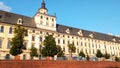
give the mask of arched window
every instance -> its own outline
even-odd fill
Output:
[[[4,32],[4,26],[2,26],[1,25],[0,32]]]
[[[22,25],[23,23],[23,21],[20,17],[17,22],[17,24]]]
[[[12,27],[10,27],[9,30],[9,34],[12,34]]]
[[[6,54],[5,59],[9,60],[10,59],[10,55],[8,54]]]
[[[43,19],[43,16],[41,16],[41,19]]]

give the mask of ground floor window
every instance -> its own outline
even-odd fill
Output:
[[[27,59],[26,58],[26,55],[23,55],[23,60]]]
[[[8,60],[10,59],[10,55],[8,54],[6,54],[5,59]]]

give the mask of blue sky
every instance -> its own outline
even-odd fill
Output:
[[[53,14],[56,13],[57,15],[57,23],[78,28],[92,31],[104,33],[109,34],[107,33],[112,33],[114,35],[120,35],[120,4],[120,0],[45,0],[46,4],[46,6],[48,9],[49,14]],[[0,0],[0,9],[3,9],[14,13],[21,14],[27,16],[33,17],[37,11],[41,6],[41,4],[42,0]]]

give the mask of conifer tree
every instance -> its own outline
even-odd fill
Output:
[[[46,35],[44,42],[43,41],[44,47],[42,49],[42,53],[41,51],[42,55],[43,56],[47,56],[54,57],[54,55],[57,55],[58,51],[57,53],[57,48],[55,40],[55,37],[54,39],[52,35],[48,35],[47,37]]]
[[[24,38],[27,34],[27,31],[25,30],[26,29],[21,26],[22,25],[17,25],[14,30],[14,37],[12,39],[11,43],[10,54],[14,56],[18,55],[22,53],[23,53],[23,51],[25,48],[24,43],[23,45],[24,39]]]
[[[35,57],[33,56],[38,57],[37,49],[34,47],[33,47],[29,50],[31,51],[30,54],[31,58]]]
[[[70,52],[70,58],[72,58],[72,53],[75,53],[76,52],[76,48],[73,42],[72,44],[68,44],[69,54]]]

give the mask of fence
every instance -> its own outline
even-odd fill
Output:
[[[10,60],[3,60],[5,61],[0,61],[0,68],[120,68],[120,63],[118,62],[107,62],[103,61],[99,62],[95,62],[91,61],[93,62],[89,61],[48,61],[34,60],[15,60],[17,61],[13,60],[12,61]]]

